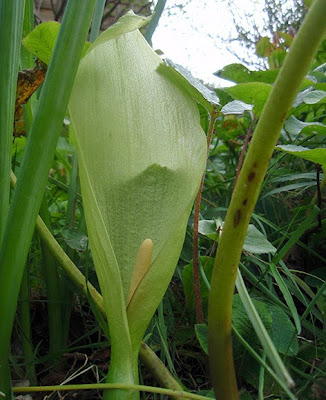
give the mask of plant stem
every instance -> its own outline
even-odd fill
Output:
[[[0,107],[1,111],[0,126],[0,245],[3,237],[9,209],[10,185],[11,154],[15,104],[18,69],[19,65],[20,47],[22,33],[24,9],[24,0],[0,0],[0,46],[1,50],[0,55]]]
[[[46,386],[24,387],[15,387],[14,390],[15,393],[24,393],[53,391],[78,390],[114,389],[142,391],[153,393],[163,394],[175,398],[185,399],[202,400],[213,399],[209,397],[206,397],[182,391],[177,391],[169,389],[158,388],[150,386],[140,385],[125,384],[115,383],[108,383],[104,384],[96,383],[98,384],[64,385]]]
[[[197,318],[197,322],[201,325],[204,321],[201,299],[200,291],[199,268],[199,251],[198,247],[199,243],[199,235],[198,231],[199,221],[200,208],[201,200],[205,177],[205,171],[200,184],[200,186],[195,202],[194,220],[193,241],[193,275],[194,285],[195,303]],[[213,107],[210,117],[210,121],[207,134],[207,157],[208,157],[211,140],[214,129],[217,114],[216,107]]]
[[[235,187],[239,176],[245,155],[247,147],[252,136],[252,132],[255,120],[253,113],[252,115],[252,120],[250,125],[246,133],[246,136],[242,147],[240,156],[238,162],[234,184],[233,188]]]
[[[92,23],[90,37],[90,41],[91,43],[95,41],[95,40],[98,36],[100,32],[101,24],[103,13],[103,11],[105,7],[106,0],[96,0],[96,2]]]
[[[27,256],[34,229],[36,219],[43,196],[59,133],[60,133],[70,94],[88,31],[95,1],[81,2],[74,0],[69,0],[41,94],[38,107],[24,154],[17,185],[14,192],[0,253],[0,313],[2,320],[7,322],[0,328],[0,387],[7,397],[11,399],[11,390],[8,361],[8,356],[11,334],[20,286]],[[5,5],[13,2],[4,1]]]
[[[215,392],[217,400],[234,400],[239,398],[232,356],[231,324],[232,314],[232,304],[235,280],[244,240],[250,219],[258,197],[264,176],[282,127],[301,83],[310,66],[319,43],[325,34],[326,26],[325,22],[326,8],[326,0],[315,0],[303,23],[301,28],[293,43],[264,108],[262,115],[258,123],[234,191],[225,221],[215,260],[215,265],[212,277],[209,301],[208,338],[211,373]]]
[[[148,25],[145,33],[144,36],[147,41],[151,46],[152,44],[152,37],[158,25],[159,21],[160,18],[164,10],[165,6],[167,0],[158,0],[154,10],[153,16]]]

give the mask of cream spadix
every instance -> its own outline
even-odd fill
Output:
[[[112,348],[125,332],[125,346],[131,346],[135,358],[137,354],[142,337],[170,281],[182,248],[187,222],[200,182],[206,159],[206,138],[200,126],[197,105],[186,89],[157,71],[162,61],[146,42],[138,29],[146,23],[145,18],[128,13],[98,38],[90,47],[80,64],[70,101],[69,109],[78,147],[82,195],[91,247],[95,265],[106,307],[111,334]],[[134,288],[130,288],[135,266],[139,262],[144,244],[154,248],[144,251],[145,263],[152,263],[146,273],[141,276]],[[125,305],[130,301],[127,311]]]

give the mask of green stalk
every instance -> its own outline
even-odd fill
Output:
[[[0,328],[0,388],[8,398],[12,398],[8,361],[8,354],[12,329],[20,286],[28,251],[32,237],[36,219],[41,203],[56,145],[66,110],[70,94],[88,31],[95,1],[81,2],[74,0],[70,0],[68,4],[41,94],[37,110],[26,147],[17,185],[15,189],[9,213],[0,254],[0,313],[2,320],[7,322]]]
[[[151,393],[156,393],[165,395],[174,398],[200,400],[214,399],[210,397],[198,395],[182,391],[183,390],[178,391],[142,385],[125,384],[117,383],[96,383],[98,384],[63,385],[47,386],[25,387],[18,387],[14,388],[14,393],[27,393],[47,391],[48,392],[71,390],[73,391],[78,390],[90,390],[109,389],[111,390],[116,389],[120,389],[120,394],[124,393],[121,391],[145,391]],[[120,399],[124,399],[126,398],[121,396]]]
[[[214,269],[212,277],[209,301],[208,332],[208,338],[211,372],[216,398],[226,400],[234,400],[239,398],[237,387],[232,355],[231,325],[233,292],[244,240],[250,219],[257,200],[267,167],[287,115],[302,81],[310,66],[319,43],[325,34],[326,26],[325,22],[326,8],[326,0],[315,0],[298,34],[293,43],[264,108],[263,112],[258,123],[229,206],[216,256]]]
[[[0,0],[0,77],[0,108],[1,112],[0,125],[0,245],[4,234],[5,226],[9,210],[10,185],[11,153],[15,104],[17,80],[22,32],[24,9],[24,0]]]
[[[100,30],[103,13],[106,1],[104,0],[96,0],[96,2],[92,23],[90,37],[90,42],[94,42],[97,37],[98,37]]]
[[[158,25],[159,21],[160,18],[164,10],[165,6],[167,0],[158,0],[154,10],[153,15],[148,25],[145,33],[144,36],[147,41],[151,46],[152,44],[152,37]]]
[[[24,18],[23,23],[23,29],[22,36],[24,39],[27,35],[29,33],[33,30],[34,26],[34,15],[33,8],[34,4],[33,0],[25,0]],[[21,46],[21,67],[22,69],[33,68],[34,64],[34,58],[32,54],[23,46]]]

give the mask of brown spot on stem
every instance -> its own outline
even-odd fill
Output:
[[[286,119],[287,114],[285,113],[283,113],[281,117],[281,123],[284,123]]]
[[[242,204],[245,206],[247,203],[248,199],[247,198],[243,200]]]
[[[235,227],[239,224],[241,217],[241,211],[239,210],[238,209],[236,213],[235,214],[234,219],[233,223],[234,221],[234,227]]]
[[[258,164],[257,163],[256,161],[253,166],[253,168],[256,168]]]
[[[248,181],[251,182],[255,177],[256,173],[253,171],[249,173],[248,177]]]

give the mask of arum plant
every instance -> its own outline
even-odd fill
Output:
[[[235,400],[239,398],[232,356],[232,347],[231,324],[233,292],[244,241],[251,216],[259,195],[261,186],[271,157],[283,125],[303,79],[311,64],[319,43],[326,33],[325,17],[326,9],[326,2],[322,0],[315,0],[305,19],[301,28],[291,47],[268,99],[256,128],[247,154],[230,202],[216,256],[212,277],[209,301],[208,324],[208,338],[211,372],[216,398],[223,400],[230,399]],[[288,387],[293,386],[293,380],[284,376],[284,380],[288,379]]]
[[[157,70],[163,63],[151,48],[138,30],[147,23],[148,19],[129,12],[95,40],[80,63],[69,105],[69,109],[79,157],[81,187],[90,243],[107,315],[111,339],[111,355],[108,382],[138,383],[137,359],[141,341],[147,327],[169,284],[182,248],[188,218],[204,171],[206,158],[206,139],[199,122],[199,115],[196,103],[185,86],[177,83]],[[139,394],[126,391],[112,390],[104,394],[105,399],[137,398]]]

